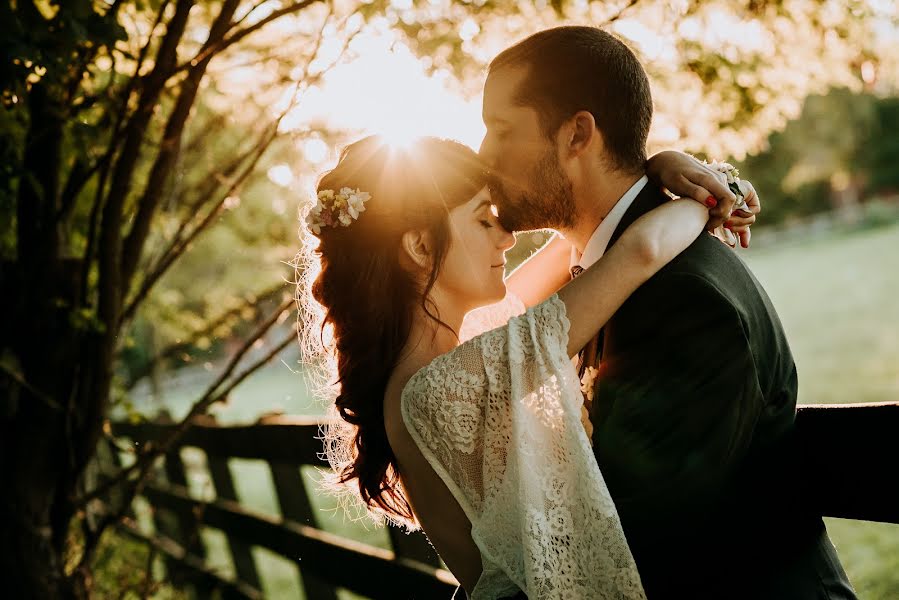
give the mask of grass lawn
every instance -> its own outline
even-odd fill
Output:
[[[788,335],[799,372],[800,403],[843,403],[899,400],[899,224],[835,235],[825,238],[748,251],[745,255],[748,263],[773,300]]]
[[[774,301],[791,343],[799,371],[801,403],[899,401],[899,223],[887,226],[752,249],[742,254]],[[828,528],[846,569],[861,598],[875,600],[899,598],[899,526],[828,519]],[[323,408],[308,396],[302,376],[278,362],[236,388],[228,405],[215,409],[222,422],[248,422],[267,411],[281,409],[289,413],[322,414]],[[240,498],[249,508],[274,514],[279,513],[267,467],[258,461],[232,460],[231,465]],[[333,499],[322,494],[314,499],[321,514],[318,525],[326,530],[387,548],[387,532],[343,517]],[[261,550],[256,553],[257,563],[263,572],[265,593],[270,598],[299,598],[299,581],[292,561]],[[202,389],[197,385],[166,391],[166,403],[177,418]],[[202,468],[203,454],[186,452],[185,460],[198,468],[192,470],[191,488],[200,496],[212,491]],[[210,529],[203,535],[212,546],[212,561],[228,572],[233,572],[223,546],[224,540],[220,533]],[[304,471],[310,489],[314,489],[314,474]],[[147,401],[135,403],[142,410],[149,408]]]
[[[899,223],[874,229],[835,234],[816,239],[751,250],[744,255],[748,263],[772,298],[788,335],[798,368],[800,403],[843,403],[899,400]],[[847,573],[861,598],[875,600],[899,599],[899,525],[828,519],[827,526]]]

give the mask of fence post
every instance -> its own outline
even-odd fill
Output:
[[[300,469],[297,465],[271,462],[269,464],[282,516],[287,519],[311,526],[317,527],[314,515]],[[307,599],[336,600],[337,596],[333,586],[324,582],[308,571],[303,569],[300,563],[300,576]]]
[[[261,590],[261,584],[258,572],[252,554],[250,545],[224,531],[238,579],[250,585],[258,590]],[[216,496],[218,498],[239,502],[227,458],[206,453],[208,469],[211,477]],[[210,418],[210,422],[215,423],[214,416]]]
[[[408,534],[401,529],[392,525],[388,525],[388,532],[393,550],[397,558],[407,558],[419,561],[437,568],[442,568],[441,560],[423,532],[420,530]]]
[[[156,531],[178,543],[186,552],[195,556],[202,560],[206,559],[206,551],[199,532],[199,525],[202,520],[202,515],[188,509],[167,511],[161,511],[154,506],[153,513],[153,520]],[[181,486],[185,489],[189,489],[183,462],[180,455],[181,446],[177,445],[164,456],[164,472],[168,483]],[[178,584],[190,583],[185,578],[186,572],[180,569],[177,561],[168,559],[166,565],[169,576]],[[174,424],[170,414],[167,410],[162,410],[159,415],[158,422],[165,424]],[[204,590],[197,590],[198,594],[202,597]],[[162,512],[170,513],[165,516]]]

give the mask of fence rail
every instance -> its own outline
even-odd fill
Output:
[[[391,526],[389,533],[392,550],[385,550],[316,529],[316,517],[299,467],[328,465],[321,458],[320,420],[300,417],[273,417],[252,425],[223,426],[210,419],[198,420],[167,455],[164,463],[165,483],[155,480],[145,488],[143,496],[153,507],[154,534],[143,533],[130,519],[121,526],[123,532],[151,545],[164,556],[171,576],[193,585],[199,597],[206,597],[216,588],[224,598],[256,599],[262,597],[260,578],[250,549],[260,546],[296,562],[307,599],[336,600],[338,587],[372,598],[420,597],[425,598],[449,598],[457,584],[421,533],[407,535]],[[800,452],[804,493],[823,516],[899,523],[899,486],[895,486],[895,466],[899,453],[899,403],[800,406],[797,414],[795,439]],[[268,464],[282,516],[278,517],[257,513],[240,504],[228,463],[231,458],[262,460]],[[215,500],[200,500],[190,495],[180,449],[195,446],[206,453],[208,470],[215,492]],[[227,540],[237,579],[230,580],[209,568],[199,530],[203,526],[222,530]],[[139,423],[112,422],[113,435],[141,443],[165,439],[176,425],[162,422]]]
[[[316,519],[300,466],[328,467],[321,457],[320,420],[298,417],[274,417],[253,425],[222,426],[207,418],[194,423],[167,455],[163,464],[164,482],[158,478],[144,488],[142,496],[153,508],[154,534],[143,533],[130,518],[120,527],[125,534],[148,543],[163,555],[173,580],[191,584],[201,598],[218,589],[224,598],[262,598],[261,581],[250,548],[260,547],[289,558],[296,563],[307,599],[337,600],[337,587],[371,598],[395,598],[400,589],[403,597],[450,598],[457,584],[421,533],[408,534],[389,526],[390,551],[316,529]],[[230,458],[255,459],[268,463],[281,513],[279,518],[253,511],[240,504],[228,463]],[[186,446],[203,450],[216,499],[204,500],[192,497],[187,486],[187,473],[179,451]],[[224,532],[237,580],[230,580],[209,568],[199,528],[210,527]],[[112,434],[139,444],[165,439],[176,426],[166,422],[113,422]]]
[[[796,441],[800,450],[802,470],[797,476],[802,478],[805,490],[804,496],[814,503],[814,509],[823,516],[848,519],[892,523],[899,523],[899,489],[897,473],[899,462],[899,402],[889,403],[828,404],[799,406],[796,422]]]

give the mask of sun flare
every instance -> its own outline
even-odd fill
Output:
[[[382,36],[369,35],[353,44],[358,57],[349,63],[337,67],[326,76],[321,88],[308,94],[291,120],[300,123],[323,119],[335,127],[363,135],[379,134],[390,144],[399,148],[407,147],[420,137],[433,136],[454,139],[476,149],[483,137],[485,130],[480,116],[481,96],[465,99],[448,84],[452,76],[445,72],[429,73],[422,62],[404,45],[394,43]]]
[[[410,127],[403,127],[401,123],[399,126],[390,127],[384,131],[375,130],[374,133],[378,134],[388,146],[396,150],[406,151],[413,147],[417,141],[423,137],[420,132]]]

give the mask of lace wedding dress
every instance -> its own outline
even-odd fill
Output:
[[[490,330],[469,339],[417,372],[402,391],[401,408],[404,423],[424,457],[445,483],[470,520],[472,538],[480,550],[483,572],[471,594],[472,600],[495,599],[524,591],[531,600],[550,598],[581,599],[645,599],[645,595],[614,506],[580,421],[581,394],[577,376],[566,352],[569,326],[564,303],[556,295],[522,314],[522,303],[512,296],[497,305],[471,313],[463,326],[462,339],[478,331]]]

